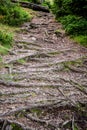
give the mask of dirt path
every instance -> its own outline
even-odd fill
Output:
[[[78,114],[80,109],[80,105],[87,104],[87,58],[86,60],[87,54],[87,49],[70,40],[62,28],[61,24],[56,22],[52,14],[43,13],[38,11],[37,16],[35,16],[30,23],[26,23],[21,27],[20,31],[16,33],[15,40],[15,45],[13,49],[14,55],[10,54],[3,57],[3,61],[5,65],[0,71],[0,126],[0,130],[13,130],[12,127],[14,127],[14,130],[22,130],[19,127],[25,130],[74,130],[76,124],[80,130],[86,130],[87,126],[87,121],[84,112],[80,120],[80,115]]]

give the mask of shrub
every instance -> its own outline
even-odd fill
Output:
[[[45,1],[41,4],[44,6],[48,6],[47,7],[51,8],[51,4],[50,1]]]
[[[68,15],[62,18],[60,19],[62,20],[60,20],[64,27],[67,33],[74,35],[82,34],[86,34],[87,32],[87,20],[81,17],[78,17],[74,15]]]
[[[5,15],[7,15],[9,11],[9,9],[13,7],[14,5],[9,1],[11,0],[0,0],[0,14]]]
[[[76,0],[54,0],[53,11],[55,13],[56,17],[63,25],[63,26],[68,34],[73,35],[75,38],[75,40],[81,43],[86,46],[87,44],[87,0],[78,0],[80,1]]]
[[[9,1],[11,0],[5,1],[7,0],[1,0],[2,2],[0,4],[0,12],[3,16],[4,14],[4,17],[2,21],[3,23],[7,23],[8,25],[12,25],[13,26],[17,25],[17,26],[22,24],[22,23],[27,21],[31,19],[30,18],[29,13],[28,13],[22,9],[22,8],[15,4],[13,4]]]
[[[24,11],[21,7],[16,7],[16,6],[12,8],[11,8],[8,13],[4,18],[4,23],[8,23],[8,24],[13,26],[17,25],[17,26],[22,24],[24,22],[28,21],[30,18],[28,13]]]
[[[54,0],[54,9],[53,7],[54,13],[55,13],[57,17],[59,17],[70,14],[74,14],[75,15],[87,17],[87,0],[83,0],[85,1],[81,0],[77,1],[78,0]]]

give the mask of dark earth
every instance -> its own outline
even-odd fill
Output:
[[[4,65],[0,69],[0,130],[87,130],[87,48],[83,47],[77,43],[70,39],[63,29],[62,25],[55,20],[54,16],[50,13],[36,12],[31,22],[25,23],[15,35],[15,43],[13,48],[8,55],[3,56],[3,61]]]

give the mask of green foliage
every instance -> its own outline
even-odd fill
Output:
[[[40,3],[40,1],[38,0],[21,0],[19,1],[24,1],[36,3]]]
[[[10,25],[14,25],[12,26],[16,25],[20,25],[24,22],[28,21],[29,20],[29,16],[27,12],[24,11],[24,10],[19,7],[14,7],[10,9],[8,15],[7,14],[4,18],[4,23],[8,23]]]
[[[6,45],[7,44],[11,45],[13,40],[13,37],[11,33],[7,33],[4,31],[0,31],[0,40],[1,44],[0,42],[1,45]]]
[[[9,1],[11,0],[5,1],[7,0],[1,0],[2,2],[0,4],[0,14],[4,15],[4,17],[1,22],[6,23],[6,24],[14,26],[17,25],[17,26],[22,24],[27,21],[31,19],[30,18],[29,13],[28,13],[22,9],[22,8],[15,4],[13,4]]]
[[[86,45],[87,43],[87,36],[86,38],[87,32],[87,0],[83,0],[85,1],[81,0],[77,1],[78,0],[54,0],[53,11],[56,16],[57,19],[62,23],[64,28],[67,33],[74,36],[77,42],[79,42],[84,45]]]
[[[2,62],[2,57],[0,55],[0,62]]]
[[[3,55],[8,53],[10,48],[12,47],[13,39],[13,33],[15,29],[16,31],[16,28],[15,27],[13,28],[12,26],[18,26],[31,19],[31,15],[30,17],[29,12],[20,7],[18,4],[14,4],[9,0],[0,0],[0,54],[2,54]],[[7,24],[10,25],[11,25],[11,26],[7,26]]]
[[[9,33],[4,30],[0,31],[0,54],[7,54],[8,53],[10,48],[11,48],[13,41],[13,37],[12,33]]]
[[[70,14],[74,14],[75,15],[87,17],[87,0],[83,0],[85,1],[81,0],[77,1],[78,0],[54,0],[54,13],[55,13],[57,17],[59,17]]]
[[[26,62],[26,60],[24,59],[20,59],[16,61],[20,64],[25,64]]]
[[[0,0],[0,14],[5,15],[7,15],[9,13],[9,9],[13,7],[14,5],[9,1],[11,0]]]
[[[79,36],[74,36],[73,38],[75,41],[80,43],[80,44],[85,46],[86,48],[87,46],[87,35],[77,35]]]
[[[47,7],[51,8],[51,3],[49,1],[45,1],[41,4],[44,6],[48,6]]]
[[[40,109],[35,108],[31,109],[31,111],[32,113],[37,115],[40,116],[42,112],[42,110]]]
[[[12,128],[12,130],[22,130],[22,128],[21,127],[16,125],[17,124],[12,123],[14,124],[11,124]]]
[[[81,17],[78,17],[74,15],[66,15],[68,16],[64,16],[64,17],[60,19],[61,23],[63,24],[66,31],[68,33],[72,35],[85,34],[87,33],[87,20]]]

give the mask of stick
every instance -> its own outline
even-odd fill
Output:
[[[21,2],[17,0],[10,0],[14,3],[19,3],[22,7],[29,8],[30,8],[37,11],[41,11],[49,13],[49,9],[46,7],[36,4],[28,2]]]

